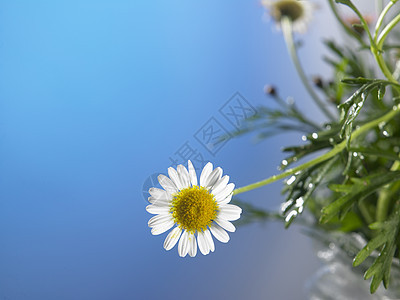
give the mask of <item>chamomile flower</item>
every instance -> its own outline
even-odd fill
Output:
[[[262,4],[268,9],[270,15],[274,20],[278,28],[282,27],[281,26],[281,22],[283,18],[287,18],[292,22],[293,31],[303,33],[307,30],[307,27],[311,20],[313,12],[316,8],[315,4],[308,1],[288,0],[262,0]]]
[[[161,174],[157,178],[163,189],[159,189],[154,187],[149,189],[150,196],[148,200],[151,204],[146,207],[147,212],[156,215],[147,222],[153,235],[159,235],[174,227],[167,236],[164,242],[164,248],[170,251],[178,242],[178,253],[183,258],[188,254],[193,258],[197,253],[197,246],[202,254],[206,255],[215,250],[212,234],[218,240],[224,243],[230,241],[227,231],[234,232],[236,227],[230,222],[239,219],[242,211],[240,207],[230,204],[235,184],[229,183],[229,175],[222,176],[222,169],[218,167],[214,169],[210,162],[205,165],[201,173],[199,183],[192,163],[188,160],[188,170],[182,164],[175,169],[171,167],[167,170],[169,177]]]

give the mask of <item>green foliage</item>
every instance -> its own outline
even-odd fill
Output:
[[[389,2],[378,19],[373,33],[356,6],[349,0],[329,0],[329,4],[348,37],[354,40],[354,44],[340,45],[335,40],[326,40],[324,43],[331,54],[323,59],[333,70],[329,78],[318,77],[314,79],[315,91],[309,91],[310,87],[309,82],[303,82],[313,99],[317,102],[316,96],[321,97],[325,106],[336,113],[336,120],[330,120],[324,124],[317,124],[297,106],[294,97],[286,102],[275,89],[269,95],[275,102],[275,108],[271,108],[272,103],[258,109],[258,113],[253,118],[248,120],[246,129],[234,134],[238,135],[257,131],[260,140],[276,134],[288,132],[301,132],[305,143],[286,147],[282,150],[288,155],[279,167],[288,175],[282,192],[285,196],[280,216],[252,206],[240,204],[248,214],[245,222],[253,220],[280,219],[288,228],[306,209],[314,216],[315,226],[324,230],[361,234],[369,243],[362,249],[356,249],[357,254],[354,260],[354,266],[367,263],[365,275],[366,279],[372,278],[370,289],[373,294],[381,283],[387,288],[389,283],[391,265],[394,257],[399,257],[400,201],[400,121],[399,115],[400,89],[396,73],[400,74],[400,66],[395,66],[398,56],[400,35],[393,30],[400,19],[400,15],[391,20],[383,21],[387,13],[396,1]],[[341,17],[337,9],[338,3],[347,6],[359,17],[364,35],[355,32]],[[275,181],[279,176],[264,180],[265,184]],[[392,37],[389,44],[385,43],[385,38],[390,33]],[[322,158],[313,163],[309,158],[316,156]],[[300,66],[296,57],[292,58],[298,70]],[[304,72],[299,70],[300,79],[305,80]],[[296,49],[288,49],[291,55],[296,55]],[[308,157],[307,162],[293,167]],[[380,74],[384,74],[387,79],[380,79]],[[260,181],[254,188],[264,184]],[[296,42],[289,46],[296,47]]]
[[[371,285],[370,287],[371,293],[375,292],[379,286],[382,280],[386,289],[389,285],[390,271],[393,256],[398,248],[400,223],[400,202],[397,200],[394,210],[387,221],[374,223],[369,226],[372,229],[380,231],[374,238],[370,240],[364,248],[358,253],[353,262],[354,266],[360,265],[365,259],[371,255],[373,251],[381,249],[379,255],[370,268],[366,272],[364,276],[367,279],[372,277]]]
[[[322,215],[320,219],[320,223],[326,223],[335,216],[339,216],[341,218],[346,214],[354,203],[358,201],[361,201],[387,184],[400,179],[400,170],[395,172],[382,172],[361,178],[351,178],[349,184],[339,185],[331,185],[330,188],[334,191],[345,194],[336,200],[322,209]]]

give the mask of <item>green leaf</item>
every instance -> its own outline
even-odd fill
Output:
[[[359,77],[357,78],[345,78],[341,80],[343,83],[347,84],[356,85],[367,84],[372,82],[376,80],[374,79],[370,79]]]
[[[352,185],[335,184],[330,184],[328,187],[333,191],[335,192],[348,193],[352,191],[353,187]]]
[[[382,89],[382,87],[393,83],[384,80],[374,79],[359,78],[357,79],[346,79],[342,82],[349,82],[354,84],[359,83],[363,83],[363,85],[355,92],[343,103],[338,106],[341,111],[341,121],[342,127],[340,133],[341,138],[345,137],[349,147],[353,125],[353,123],[360,112],[364,104],[367,97],[373,90],[377,88]]]
[[[373,251],[380,246],[384,244],[387,240],[386,236],[382,235],[378,235],[368,243],[368,245],[363,248],[357,255],[354,259],[353,261],[353,265],[356,266],[360,265],[368,256],[370,256]]]
[[[384,85],[380,85],[378,88],[378,95],[377,93],[378,100],[382,101],[386,91],[386,86]]]
[[[386,289],[389,284],[391,264],[397,248],[398,237],[400,225],[400,202],[397,201],[394,209],[388,220],[384,222],[371,224],[371,228],[380,230],[378,234],[371,240],[367,244],[363,249],[361,249],[354,259],[353,263],[354,267],[359,265],[376,250],[383,245],[383,247],[379,255],[369,269],[365,272],[364,277],[366,279],[372,278],[370,289],[371,293],[374,293],[382,281]]]
[[[394,151],[390,151],[374,148],[357,147],[357,148],[350,147],[349,150],[349,151],[359,153],[363,153],[361,154],[367,155],[385,158],[395,161],[399,159],[399,156]]]
[[[353,183],[351,191],[346,194],[322,209],[321,212],[322,214],[320,220],[321,223],[325,223],[342,212],[344,212],[355,202],[363,199],[381,187],[395,180],[400,179],[400,171],[396,171],[394,172],[386,172],[374,174],[363,178],[352,178],[351,180]]]
[[[289,193],[289,200],[285,203],[289,203],[283,213],[286,214],[286,221],[285,228],[288,228],[296,217],[301,214],[305,206],[313,193],[325,178],[326,174],[331,171],[333,167],[338,160],[339,157],[335,157],[321,164],[315,171],[311,176],[311,180],[312,184],[309,184],[304,178],[310,177],[308,174],[312,173],[313,169],[309,170],[303,174],[300,180],[297,177],[292,184],[293,185]],[[299,183],[300,185],[300,193],[297,193],[295,197],[292,197],[296,188]],[[291,218],[287,218],[288,215]],[[289,208],[291,210],[289,213]]]

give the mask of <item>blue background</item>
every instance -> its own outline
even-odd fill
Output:
[[[300,299],[304,297],[304,285],[319,266],[309,239],[295,226],[286,232],[281,223],[255,224],[239,227],[228,244],[216,243],[216,252],[206,256],[179,258],[176,247],[167,253],[162,246],[165,235],[152,236],[146,222],[152,216],[146,212],[142,191],[145,180],[153,173],[165,173],[171,163],[169,158],[187,141],[224,170],[239,187],[274,174],[283,156],[279,151],[282,146],[301,142],[300,135],[282,135],[256,145],[250,136],[231,140],[213,158],[192,136],[209,118],[214,117],[229,130],[233,129],[218,111],[235,92],[240,92],[253,106],[274,104],[264,95],[263,86],[268,83],[277,84],[284,96],[294,95],[302,108],[312,113],[313,109],[287,55],[281,34],[273,28],[273,23],[263,21],[264,10],[258,1],[119,1],[0,1],[0,300],[122,299],[211,299],[223,297],[237,299]],[[300,53],[310,74],[320,73],[320,37],[323,25],[312,28],[304,38],[307,44]],[[277,209],[281,200],[279,182],[270,186],[243,195],[242,199],[270,209]],[[323,7],[313,24],[317,24],[326,17]]]

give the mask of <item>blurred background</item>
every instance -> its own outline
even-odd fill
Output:
[[[259,1],[103,1],[0,1],[0,300],[129,299],[214,299],[224,297],[234,299],[307,299],[306,286],[320,265],[310,240],[296,225],[286,231],[280,222],[256,223],[239,227],[226,245],[216,241],[216,252],[206,256],[179,258],[176,247],[167,253],[162,246],[167,233],[153,237],[146,223],[151,216],[147,213],[145,195],[155,173],[164,173],[185,151],[221,167],[238,187],[260,180],[278,172],[277,167],[284,157],[280,148],[301,142],[301,135],[291,134],[279,135],[256,144],[252,135],[228,140],[222,146],[211,150],[201,137],[202,130],[213,124],[230,133],[235,127],[223,109],[239,99],[254,109],[261,105],[277,105],[264,94],[264,84],[275,84],[283,97],[293,96],[299,107],[320,121],[324,120],[310,101],[299,81],[287,53],[282,35],[268,19]],[[308,75],[331,75],[321,59],[324,50],[321,40],[338,34],[338,28],[324,0],[319,2],[319,8],[307,33],[299,37],[304,43],[299,53]],[[272,210],[279,210],[281,182],[241,195],[241,200]]]

